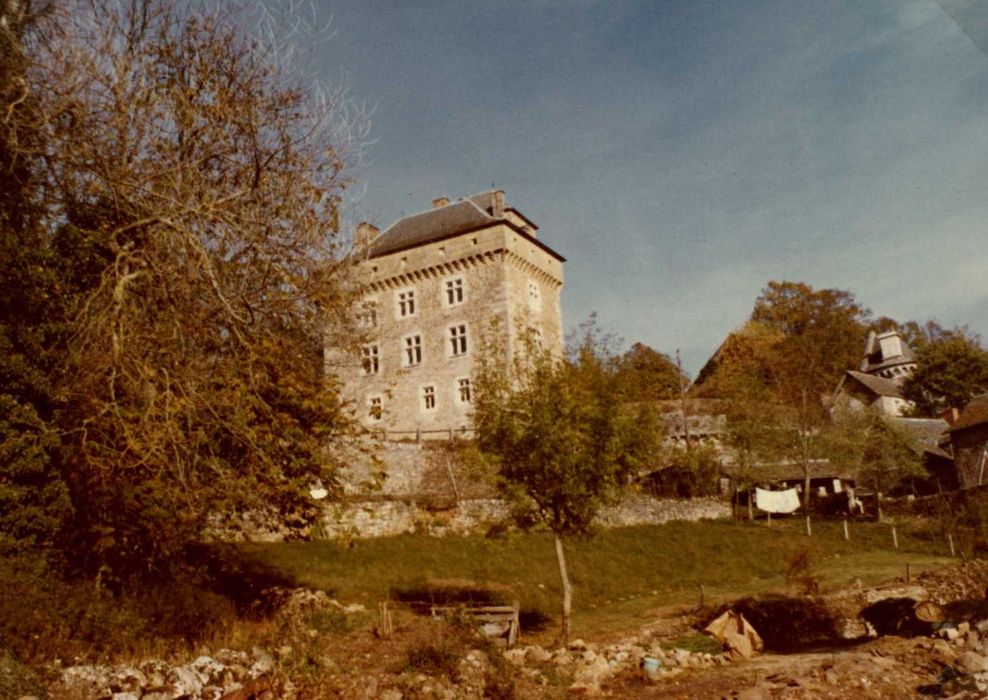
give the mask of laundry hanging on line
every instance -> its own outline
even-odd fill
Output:
[[[797,491],[794,487],[783,491],[770,491],[755,487],[755,505],[761,510],[772,513],[791,513],[795,511],[800,507],[800,503]]]

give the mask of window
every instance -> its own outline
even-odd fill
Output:
[[[422,343],[421,336],[417,334],[416,335],[406,336],[403,340],[403,367],[412,367],[421,364],[422,360]]]
[[[529,306],[534,310],[541,310],[542,306],[541,293],[540,287],[536,281],[529,279],[527,282],[527,297]]]
[[[373,421],[381,420],[383,413],[383,397],[379,395],[373,395],[368,397],[368,418]]]
[[[422,388],[422,406],[424,411],[433,411],[436,407],[436,393],[434,385],[427,385]]]
[[[362,366],[364,375],[373,375],[378,373],[380,368],[379,359],[379,348],[376,343],[363,346],[362,351]]]
[[[465,355],[468,349],[467,336],[467,329],[466,324],[457,324],[448,328],[449,351],[450,357],[455,357]]]
[[[468,378],[460,378],[456,380],[456,397],[459,404],[470,404],[472,401],[472,391],[471,380]]]
[[[415,293],[415,289],[408,289],[397,292],[397,314],[398,318],[407,318],[415,315],[416,306]]]
[[[543,341],[543,336],[540,328],[530,327],[527,330],[527,336],[526,340],[530,350],[535,351],[540,351],[544,348]]]
[[[455,306],[463,303],[465,299],[464,288],[464,281],[462,277],[452,277],[444,280],[443,287],[443,301],[445,306]]]
[[[357,321],[359,326],[363,328],[373,328],[377,326],[377,300],[364,300],[360,305],[357,315]]]

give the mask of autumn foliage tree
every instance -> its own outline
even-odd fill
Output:
[[[354,133],[342,94],[319,95],[284,55],[279,33],[253,33],[239,6],[224,2],[194,7],[165,0],[65,2],[22,36],[21,98],[7,101],[6,158],[17,162],[32,216],[9,223],[52,258],[42,266],[54,278],[47,293],[66,293],[56,315],[69,327],[45,351],[57,351],[56,367],[44,370],[54,384],[47,428],[60,444],[50,453],[71,500],[71,523],[61,531],[76,564],[106,580],[165,575],[216,514],[262,508],[303,521],[313,515],[306,491],[315,480],[334,484],[330,445],[349,425],[333,386],[321,373],[321,345],[347,342],[346,323],[324,324],[325,317],[345,317],[349,296],[340,238],[340,205]],[[340,329],[340,338],[324,338],[324,328]]]

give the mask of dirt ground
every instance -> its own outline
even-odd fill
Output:
[[[943,669],[953,661],[951,653],[934,649],[934,639],[883,637],[857,646],[784,655],[768,654],[723,667],[685,672],[676,678],[654,682],[631,676],[616,679],[614,684],[606,687],[607,696],[614,698],[659,698],[699,700],[709,698],[736,698],[740,700],[796,699],[813,698],[840,700],[851,698],[895,699],[928,697],[937,691],[921,694],[918,688],[935,685]]]

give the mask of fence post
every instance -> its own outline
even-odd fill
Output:
[[[948,533],[948,540],[950,551],[950,556],[953,557],[955,556],[955,548],[952,533]]]
[[[899,546],[897,536],[897,531],[894,523],[891,528],[892,539],[894,548],[898,550]]]
[[[845,516],[843,520],[843,534],[845,540],[849,540],[849,529],[847,516]]]

